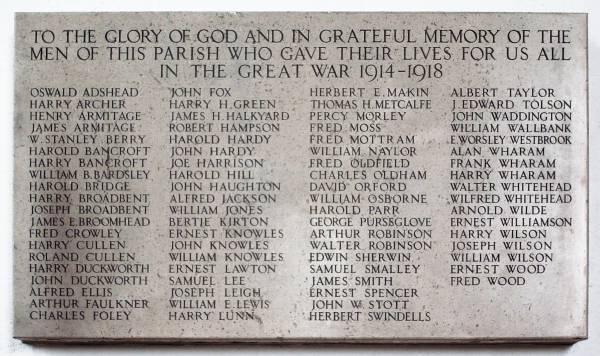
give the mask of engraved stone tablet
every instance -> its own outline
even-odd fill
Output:
[[[573,342],[587,336],[587,26],[585,14],[473,13],[25,13],[16,15],[15,152],[15,337],[28,341],[277,342]]]

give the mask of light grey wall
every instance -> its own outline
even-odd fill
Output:
[[[107,355],[188,355],[202,353],[214,355],[272,355],[279,354],[308,355],[323,354],[328,355],[357,354],[446,355],[492,355],[496,356],[528,354],[533,355],[600,355],[600,292],[598,284],[600,269],[600,243],[597,232],[600,228],[600,134],[600,66],[595,63],[600,63],[600,1],[594,0],[570,1],[552,0],[538,1],[528,0],[478,1],[456,0],[450,1],[416,0],[412,1],[346,0],[259,1],[239,0],[194,1],[178,0],[121,0],[109,2],[100,0],[5,0],[0,3],[0,209],[0,355],[12,354],[25,355],[91,355],[101,353]],[[590,224],[589,339],[570,346],[403,346],[242,346],[100,346],[78,347],[58,346],[46,347],[26,345],[12,338],[12,175],[13,161],[12,114],[14,38],[14,24],[13,17],[15,11],[272,11],[498,11],[569,12],[589,12],[589,55],[590,185]]]

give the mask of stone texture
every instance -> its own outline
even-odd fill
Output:
[[[15,337],[28,341],[227,342],[571,342],[587,337],[587,18],[581,14],[475,13],[23,13],[16,16],[15,151]],[[272,51],[273,59],[231,60],[228,47],[245,46],[248,32],[259,29],[277,43],[256,42]],[[491,111],[553,114],[552,119],[494,121]],[[64,43],[65,29],[95,29],[96,43]],[[510,204],[505,193],[551,195],[551,203]],[[224,78],[194,78],[194,65],[223,65]],[[569,31],[561,43],[541,43],[540,28]],[[410,29],[415,42],[393,43],[389,32],[370,29]],[[218,30],[212,39],[239,34],[235,43],[202,43],[203,29]],[[333,226],[342,238],[331,237],[322,225],[331,218],[352,220],[352,226]],[[338,77],[348,65],[348,78],[316,78],[312,65],[325,65]],[[425,43],[425,31],[461,30],[463,43],[454,43],[449,32],[436,32],[435,43]],[[527,46],[529,60],[506,60],[507,48]],[[522,189],[504,189],[502,183],[552,183],[551,193],[532,185]],[[531,30],[525,45],[506,41],[510,30]],[[291,42],[292,29],[310,30],[311,41]],[[463,53],[476,56],[493,48],[494,60],[461,59]],[[493,286],[488,278],[510,278],[519,285]],[[178,65],[179,76],[161,74],[161,64]],[[357,51],[354,59],[341,58],[340,46]],[[255,124],[247,133],[221,124]],[[550,137],[553,142],[511,141],[535,136]],[[471,200],[474,193],[483,201],[460,204],[451,195]],[[529,272],[509,273],[506,265],[521,265]],[[373,223],[395,222],[400,227],[368,226],[370,217]],[[481,99],[509,108],[481,108]],[[501,159],[516,159],[515,167],[502,167]],[[518,226],[546,222],[562,227]],[[255,184],[220,188],[217,183]],[[95,60],[80,60],[92,51],[98,52]],[[219,51],[219,59],[205,59],[210,51]],[[183,32],[191,37],[184,43],[175,43]],[[185,191],[171,191],[176,184],[188,184]],[[375,108],[379,99],[388,99],[386,108]],[[466,193],[455,183],[473,184]],[[401,318],[397,321],[373,321],[381,317]],[[390,238],[400,229],[409,236]],[[509,254],[528,261],[512,263]],[[514,172],[512,178],[502,177],[501,171]],[[509,206],[521,206],[526,210],[511,211]],[[335,259],[328,264],[310,259]],[[359,133],[365,141],[351,142]],[[506,155],[492,153],[507,147]]]

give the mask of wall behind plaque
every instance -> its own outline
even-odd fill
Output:
[[[544,1],[518,0],[497,2],[453,1],[436,1],[400,2],[344,0],[327,1],[305,0],[298,2],[226,0],[194,3],[182,0],[161,1],[149,0],[142,2],[135,0],[124,0],[109,2],[95,0],[83,2],[77,0],[49,1],[22,0],[1,2],[0,21],[3,25],[0,37],[0,114],[0,151],[2,155],[0,166],[0,223],[2,234],[0,238],[0,354],[37,355],[91,355],[101,353],[114,355],[163,354],[191,355],[200,352],[211,354],[275,354],[288,353],[309,355],[324,352],[328,354],[363,354],[367,353],[415,355],[509,355],[522,354],[545,355],[592,355],[600,352],[600,316],[598,283],[600,270],[600,245],[596,231],[600,231],[600,160],[594,159],[600,151],[600,132],[600,67],[594,63],[600,63],[600,3],[596,0],[571,1],[549,0]],[[14,12],[19,11],[272,11],[521,11],[544,12],[588,12],[589,58],[590,177],[589,182],[590,195],[589,322],[589,339],[571,346],[350,346],[186,346],[182,347],[154,346],[67,347],[63,346],[45,347],[26,345],[12,338],[12,202],[13,104]]]

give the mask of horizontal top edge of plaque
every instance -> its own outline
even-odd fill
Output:
[[[543,15],[577,15],[588,16],[590,12],[569,12],[547,11],[382,11],[378,10],[372,11],[300,11],[284,10],[268,11],[264,10],[252,11],[144,11],[129,10],[125,11],[18,11],[13,14],[17,15],[27,15],[65,14],[73,15],[84,14],[159,14],[163,13],[180,14],[229,14],[233,15],[238,14],[289,14],[293,13],[302,14],[329,14],[360,15],[371,14],[375,15],[382,14],[468,14],[472,15],[481,14],[505,14],[509,15],[520,14]]]

